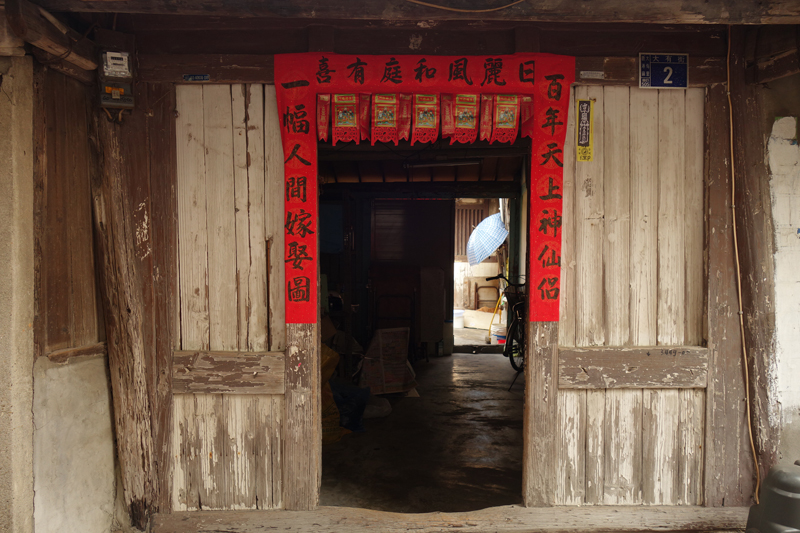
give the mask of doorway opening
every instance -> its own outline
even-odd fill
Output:
[[[484,271],[519,277],[520,242],[524,242],[524,166],[531,148],[527,138],[512,145],[449,145],[440,141],[429,145],[319,145],[320,205],[320,294],[322,310],[323,443],[321,504],[400,512],[463,511],[520,503],[522,488],[522,424],[524,384],[520,380],[509,392],[507,388],[516,374],[500,351],[458,350],[454,330],[455,310],[464,305],[495,308],[500,292],[497,286],[490,295],[487,282],[477,283]],[[479,206],[484,217],[502,210],[510,233],[508,242],[483,265],[470,271],[463,267],[464,232],[481,221],[462,217],[467,206]]]

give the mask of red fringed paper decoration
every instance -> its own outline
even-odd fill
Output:
[[[455,132],[454,116],[453,95],[449,94],[441,94],[441,128],[442,138],[447,138],[452,136]]]
[[[534,129],[534,109],[532,96],[521,96],[520,113],[520,136],[533,138],[535,130]]]
[[[413,117],[413,129],[411,143],[412,147],[415,142],[433,142],[438,138],[439,122],[439,100],[438,95],[428,95],[414,94]]]
[[[359,130],[358,96],[355,94],[338,94],[333,96],[333,117],[332,140],[333,147],[338,141],[347,142],[354,141],[357,145],[360,139]]]
[[[327,141],[330,122],[331,98],[330,94],[319,94],[317,98],[317,123],[318,141]]]
[[[495,95],[494,108],[494,123],[492,133],[491,142],[499,141],[505,143],[513,143],[516,139],[518,132],[519,122],[520,100],[518,95]]]
[[[371,143],[374,147],[375,142],[393,142],[396,146],[398,143],[398,124],[399,106],[397,94],[374,94],[372,100],[372,122]]]
[[[481,96],[480,132],[480,140],[490,140],[492,135],[493,103],[494,98],[493,95],[487,95],[485,94]]]
[[[362,93],[359,96],[360,101],[359,106],[359,121],[360,139],[369,141],[370,137],[370,129],[371,107],[370,105],[371,95]]]
[[[471,143],[476,140],[478,133],[479,102],[478,95],[462,95],[455,95],[454,116],[454,131],[451,138],[451,145],[456,142],[463,143]]]
[[[411,125],[412,99],[412,95],[408,94],[400,94],[399,97],[398,139],[408,140],[410,135]]]

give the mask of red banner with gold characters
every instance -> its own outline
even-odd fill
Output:
[[[393,139],[406,137],[410,125],[412,139],[419,143],[438,138],[440,125],[452,129],[447,133],[461,143],[475,137],[509,143],[519,135],[532,137],[529,251],[530,266],[527,279],[530,321],[557,321],[559,311],[563,153],[569,104],[569,86],[574,82],[575,58],[545,54],[520,54],[496,56],[427,56],[415,55],[379,56],[310,53],[275,55],[275,80],[284,154],[285,180],[285,247],[286,323],[316,323],[318,312],[318,260],[317,139],[328,137],[316,128],[331,125],[332,142],[359,142],[378,130]],[[374,123],[373,95],[398,95],[397,103],[387,103],[395,113],[393,126],[387,113],[380,115],[386,122]],[[330,105],[330,122],[317,109],[317,95],[331,95],[329,104],[322,98],[322,105]],[[445,125],[441,110],[445,94],[451,108]]]

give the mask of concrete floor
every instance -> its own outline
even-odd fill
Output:
[[[457,354],[416,364],[419,397],[390,398],[394,411],[386,418],[365,420],[366,433],[346,435],[341,441],[323,448],[323,463],[321,505],[354,507],[407,513],[468,511],[521,502],[523,385],[522,375],[511,390],[507,390],[515,375],[507,359],[499,354]]]

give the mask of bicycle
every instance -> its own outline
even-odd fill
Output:
[[[525,283],[517,284],[512,283],[502,274],[487,278],[486,281],[501,279],[505,281],[507,285],[504,294],[508,303],[512,319],[507,332],[503,355],[508,358],[512,367],[518,374],[523,371],[525,364],[525,318],[526,314]]]

